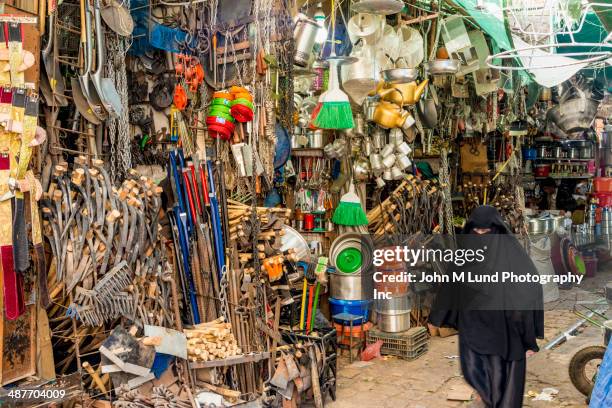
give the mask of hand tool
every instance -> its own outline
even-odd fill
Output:
[[[65,94],[65,83],[63,78],[58,60],[55,57],[55,49],[54,45],[56,39],[55,30],[55,20],[57,11],[49,14],[48,21],[48,41],[42,53],[43,64],[44,66],[47,78],[55,99],[59,102],[65,101],[64,92]],[[21,40],[21,33],[19,33],[19,40]]]

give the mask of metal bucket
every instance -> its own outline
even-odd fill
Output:
[[[294,33],[295,49],[294,60],[294,64],[303,67],[307,67],[311,54],[315,42],[319,27],[315,21],[303,15],[301,15],[295,26]]]
[[[410,329],[410,322],[411,300],[409,295],[406,294],[401,296],[393,296],[389,299],[376,299],[374,304],[373,313],[373,320],[379,329],[385,332],[395,333],[404,331]]]
[[[356,274],[330,273],[330,295],[332,298],[344,300],[360,300],[371,299],[372,295],[372,279],[369,277]]]

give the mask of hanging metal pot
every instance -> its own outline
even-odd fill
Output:
[[[358,182],[363,181],[367,181],[370,176],[370,165],[369,161],[364,158],[359,158],[353,161],[353,175],[354,179]]]
[[[302,14],[299,14],[294,30],[295,51],[294,58],[294,64],[304,68],[308,65],[315,42],[319,27],[315,20],[309,18]]]

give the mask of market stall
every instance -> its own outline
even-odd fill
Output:
[[[512,231],[529,244],[541,274],[593,276],[612,253],[612,129],[606,65],[612,53],[610,42],[579,37],[585,20],[602,35],[609,29],[602,6],[580,5],[562,31],[554,24],[531,32],[538,8],[486,6],[476,1],[329,0],[325,1],[229,0],[162,1],[68,0],[58,2],[9,1],[0,17],[0,191],[2,284],[0,334],[2,385],[64,391],[50,398],[93,407],[322,406],[336,397],[337,360],[359,358],[365,347],[376,345],[384,353],[412,361],[427,352],[431,336],[453,334],[427,324],[435,284],[422,277],[442,272],[440,262],[375,261],[375,250],[450,245],[474,208],[486,204],[497,208]],[[552,34],[562,44],[556,51],[543,43]],[[402,278],[408,272],[417,273],[420,283]]]

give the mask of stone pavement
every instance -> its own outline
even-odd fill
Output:
[[[458,358],[458,340],[457,335],[445,338],[435,337],[430,339],[429,351],[415,361],[406,361],[393,357],[386,357],[366,363],[358,362],[349,365],[347,352],[339,361],[337,391],[337,398],[335,402],[328,399],[325,406],[331,408],[353,408],[357,407],[380,408],[427,408],[468,407],[468,402],[447,400],[447,396],[451,393],[471,391],[462,378]],[[532,396],[526,395],[524,399],[524,406],[529,408],[586,407],[585,398],[574,388],[569,379],[568,370],[569,361],[575,352],[587,345],[602,344],[602,335],[599,328],[588,325],[581,328],[581,333],[552,350],[543,350],[528,358],[527,371],[526,394],[531,391],[534,395],[541,392],[543,388],[552,387],[559,391],[552,401],[534,401]],[[560,307],[545,313],[545,339],[540,341],[541,346],[545,345],[558,334],[580,319],[566,307]],[[602,283],[611,280],[612,268],[606,268],[610,271],[590,280],[586,286],[597,288],[604,288]],[[581,289],[573,289],[569,291],[560,291],[561,300],[574,297]],[[603,294],[602,290],[596,289],[596,293]]]

